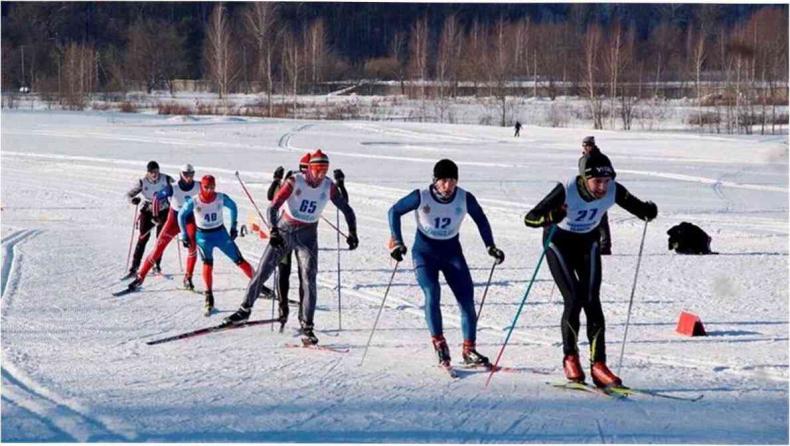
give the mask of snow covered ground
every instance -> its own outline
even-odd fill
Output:
[[[526,127],[516,140],[509,129],[464,125],[165,117],[141,114],[2,111],[2,441],[108,441],[401,442],[788,443],[788,136],[707,136]],[[446,156],[460,164],[460,184],[480,199],[507,260],[495,273],[479,327],[479,351],[495,358],[540,255],[540,231],[524,228],[522,215],[559,181],[575,174],[581,138],[592,133],[618,169],[618,178],[634,195],[658,203],[660,217],[649,225],[622,372],[626,384],[682,396],[705,395],[695,403],[639,396],[623,401],[551,388],[544,382],[562,380],[559,321],[562,305],[544,264],[501,363],[517,370],[496,375],[485,389],[486,373],[463,371],[455,382],[437,368],[422,311],[422,296],[407,260],[397,274],[364,367],[358,364],[393,266],[386,251],[386,210],[397,198],[429,182],[434,161]],[[165,277],[149,277],[142,292],[114,299],[126,258],[132,212],[123,195],[153,158],[172,176],[184,161],[218,177],[218,188],[236,198],[243,224],[254,212],[233,175],[238,169],[261,205],[273,170],[280,164],[293,169],[303,151],[321,147],[346,174],[351,201],[359,220],[360,249],[342,252],[342,331],[338,331],[335,232],[322,222],[317,333],[323,344],[349,348],[348,354],[283,347],[297,338],[294,314],[284,334],[253,327],[150,347],[145,341],[217,323],[239,305],[247,279],[222,255],[215,262],[215,293],[220,314],[202,317],[202,296],[182,291],[175,246],[165,252]],[[605,258],[602,292],[610,361],[616,367],[643,224],[618,207],[610,212],[615,254]],[[712,235],[717,256],[680,256],[667,251],[666,229],[682,221],[695,222]],[[467,221],[461,236],[480,299],[491,264],[472,221]],[[455,301],[445,286],[443,304],[445,328],[454,359],[459,360],[461,338]],[[680,310],[698,312],[711,336],[690,339],[673,333]],[[238,242],[246,257],[256,263],[264,244],[248,236]],[[259,300],[252,317],[269,318],[270,301]],[[414,220],[406,216],[403,231],[412,240]]]

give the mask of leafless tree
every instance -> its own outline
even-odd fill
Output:
[[[282,65],[284,69],[284,76],[285,82],[290,86],[292,101],[292,114],[296,116],[297,110],[297,98],[299,87],[300,77],[304,70],[304,62],[301,57],[304,51],[304,46],[296,33],[285,32],[283,40],[282,59]]]
[[[172,81],[185,65],[183,55],[183,37],[179,36],[175,26],[163,20],[139,19],[129,27],[128,33],[126,59],[126,72],[130,79],[143,85],[149,94],[155,88],[165,87],[173,93]]]
[[[248,34],[253,41],[256,53],[255,57],[257,70],[256,77],[262,82],[267,93],[268,116],[272,117],[273,111],[272,97],[274,88],[273,75],[273,61],[276,42],[279,34],[275,26],[278,19],[278,4],[271,2],[256,2],[248,4],[244,12],[244,23]]]
[[[453,13],[445,19],[440,36],[437,50],[435,74],[439,89],[439,99],[444,100],[446,87],[449,82],[454,82],[457,77],[458,55],[457,49],[460,44],[460,29],[457,17]]]
[[[204,48],[204,57],[207,74],[217,90],[220,98],[226,97],[240,74],[237,49],[233,42],[234,38],[225,5],[220,3],[215,6],[208,23]]]
[[[600,80],[600,69],[601,58],[599,53],[603,39],[602,31],[598,25],[593,24],[588,26],[582,42],[583,58],[583,70],[585,74],[584,86],[585,94],[589,103],[594,129],[603,129],[603,105],[598,88],[598,84]]]
[[[418,97],[422,99],[426,99],[425,84],[428,78],[428,50],[429,31],[427,19],[425,16],[415,21],[411,28],[409,43],[409,73],[412,81],[419,81]]]
[[[309,24],[305,31],[304,40],[303,38],[305,52],[304,63],[306,68],[306,72],[310,72],[310,82],[313,93],[315,93],[317,88],[318,83],[322,80],[324,69],[328,53],[327,35],[323,19],[317,19]]]
[[[65,85],[65,89],[62,95],[62,99],[65,105],[73,109],[81,109],[88,94],[94,91],[97,79],[96,50],[92,45],[82,44],[72,42],[66,45],[63,58],[63,81]]]

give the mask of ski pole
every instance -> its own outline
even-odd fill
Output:
[[[555,291],[556,287],[556,282],[554,282],[550,294],[550,301],[553,297],[553,295]]]
[[[338,310],[338,331],[342,331],[342,312],[341,289],[341,275],[340,242],[340,233],[338,230],[337,235],[337,288]],[[336,209],[336,221],[339,228],[339,224],[339,210]]]
[[[249,192],[240,176],[238,171],[236,170],[235,175],[244,191],[246,195],[256,210],[263,224],[268,228],[270,228],[269,224],[266,220]]]
[[[126,268],[124,269],[129,270],[129,263],[131,258],[133,239],[134,241],[134,233],[136,228],[139,208],[139,204],[140,203],[136,204],[133,216],[132,227],[129,246],[127,257]]]
[[[618,366],[618,376],[620,373],[623,359],[626,340],[630,319],[632,307],[638,275],[640,267],[646,233],[648,222],[649,221],[645,220],[637,261],[633,283],[628,307],[626,324],[625,327]]]
[[[331,227],[337,231],[339,235],[340,235],[347,238],[348,236],[339,229],[339,227],[331,223],[331,221],[330,221],[322,215],[321,218]],[[338,224],[339,226],[339,217],[338,219]]]
[[[395,274],[398,268],[400,262],[396,262],[395,266],[388,284],[383,297],[382,302],[377,315],[362,357],[359,365],[362,366],[366,356],[380,317],[388,294],[394,279]]]
[[[476,320],[476,322],[479,321],[480,315],[482,311],[483,307],[492,278],[494,270],[497,264],[495,260],[492,266],[488,278],[481,301],[479,309],[477,313]]]
[[[542,252],[536,266],[529,284],[509,330],[505,340],[497,356],[496,360],[486,381],[485,387],[487,387],[491,380],[497,368],[504,351],[515,328],[519,317],[526,302],[527,298],[534,283],[543,260],[545,256],[552,238],[556,229],[556,225],[552,225],[547,238],[544,244]]]

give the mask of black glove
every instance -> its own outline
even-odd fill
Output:
[[[284,175],[284,169],[282,166],[278,166],[274,172],[273,177],[273,179],[278,180],[282,180]]]
[[[141,201],[141,198],[137,196],[134,197],[130,199],[130,203],[134,205],[138,205]]]
[[[567,211],[565,207],[563,207],[558,209],[550,211],[547,217],[547,225],[554,224],[561,222],[567,215]]]
[[[336,182],[343,182],[345,178],[345,176],[341,169],[335,169],[334,172],[334,178]]]
[[[235,240],[236,239],[238,235],[238,231],[236,227],[235,226],[230,228],[230,236],[231,240]]]
[[[358,247],[359,243],[359,239],[355,233],[351,233],[347,238],[346,240],[349,248],[349,250],[354,250]]]
[[[244,238],[248,231],[247,230],[246,225],[241,225],[240,232],[240,234],[239,235]]]
[[[488,249],[488,254],[492,257],[496,259],[496,264],[498,265],[504,262],[505,258],[505,255],[503,251],[499,249],[494,245],[491,245]]]
[[[648,221],[651,221],[657,217],[658,211],[656,204],[651,201],[647,201],[649,202],[646,202],[644,218]]]
[[[272,228],[269,236],[271,241],[269,243],[272,248],[278,249],[284,246],[284,240],[278,229]]]
[[[190,242],[189,237],[183,237],[183,234],[182,237],[182,243],[185,248],[189,249],[191,245]]]
[[[403,256],[407,253],[407,249],[404,245],[400,244],[397,244],[391,249],[390,256],[398,262],[404,261],[403,260]]]

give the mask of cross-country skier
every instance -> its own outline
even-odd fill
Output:
[[[186,164],[181,168],[180,177],[174,188],[171,184],[163,190],[155,194],[155,199],[160,200],[169,198],[170,210],[161,233],[157,239],[154,251],[147,256],[135,280],[129,284],[129,289],[134,290],[142,285],[150,269],[161,260],[164,251],[172,239],[179,234],[178,213],[188,197],[192,197],[199,192],[199,184],[194,181],[195,170],[191,164]],[[193,216],[189,215],[187,221],[186,228],[190,243],[188,252],[186,270],[183,283],[185,289],[194,290],[192,279],[197,257],[195,238],[196,228]]]
[[[143,256],[146,245],[150,237],[150,232],[156,227],[157,236],[160,234],[168,216],[168,204],[166,198],[157,197],[156,194],[166,189],[174,180],[169,175],[161,174],[158,163],[152,160],[148,162],[146,175],[136,181],[134,185],[126,194],[131,204],[137,205],[142,203],[138,217],[139,235],[133,256],[131,267],[128,274],[121,279],[135,278]],[[154,267],[157,272],[161,270],[158,260]]]
[[[417,280],[425,296],[425,316],[440,365],[450,368],[451,360],[449,349],[443,334],[440,294],[439,271],[443,274],[456,299],[461,311],[461,325],[464,338],[462,356],[465,364],[490,367],[489,360],[475,350],[476,334],[476,312],[474,304],[474,289],[472,279],[459,240],[459,230],[465,216],[469,214],[475,222],[489,254],[498,264],[504,262],[505,254],[496,247],[488,220],[473,194],[457,186],[459,176],[457,164],[448,159],[443,159],[435,164],[433,171],[433,183],[426,188],[415,190],[395,203],[390,209],[388,215],[391,234],[391,256],[400,263],[407,251],[402,235],[400,217],[408,212],[415,211],[417,230],[412,248],[412,259]]]
[[[292,250],[285,254],[282,258],[278,265],[277,285],[277,294],[279,301],[279,309],[280,331],[282,332],[289,316],[288,295],[290,284],[290,277],[292,266]],[[284,169],[281,165],[274,171],[273,180],[267,192],[267,198],[271,203],[283,184],[284,180],[286,181],[293,176],[294,172],[290,170],[284,174]],[[301,264],[297,262],[299,285],[299,299],[300,309],[299,320],[301,325],[304,316],[301,313],[302,304],[304,299],[304,290],[302,279]],[[306,153],[300,159],[298,173],[306,174],[310,159],[310,153]]]
[[[203,265],[202,275],[205,285],[205,306],[204,311],[206,316],[210,315],[214,305],[214,299],[212,287],[213,279],[213,248],[218,248],[236,264],[248,278],[252,278],[253,271],[250,264],[245,260],[234,241],[238,235],[237,226],[237,208],[235,202],[225,194],[214,191],[216,187],[214,177],[210,175],[201,177],[199,193],[191,199],[187,199],[178,215],[178,221],[181,233],[181,239],[185,247],[190,248],[191,244],[187,228],[189,216],[193,215],[197,228],[196,241]],[[226,230],[224,224],[223,207],[229,209],[230,219],[230,236]]]
[[[608,218],[608,213],[604,213],[601,218],[601,221],[597,231],[600,233],[600,255],[611,255],[611,236]],[[596,144],[594,136],[588,136],[583,138],[582,145],[582,155],[579,160],[579,169],[582,170],[582,164],[586,156],[594,153],[603,155],[599,148]]]
[[[311,155],[307,173],[296,173],[284,183],[268,209],[268,217],[272,225],[269,242],[262,255],[254,277],[249,283],[244,300],[237,312],[225,319],[226,324],[238,324],[247,321],[264,282],[271,276],[281,259],[291,250],[295,251],[297,261],[300,265],[301,281],[304,294],[301,311],[303,318],[301,326],[302,341],[306,346],[318,344],[318,340],[314,333],[314,315],[317,297],[316,281],[318,248],[317,233],[318,221],[325,206],[330,201],[344,214],[349,232],[346,241],[350,250],[356,249],[359,243],[356,231],[356,221],[354,213],[345,200],[339,193],[334,183],[326,176],[329,166],[329,159],[320,149]],[[280,215],[279,210],[284,206],[284,212]]]
[[[572,178],[565,184],[559,184],[536,206],[525,217],[525,224],[530,227],[544,227],[544,244],[549,232],[549,226],[556,224],[556,229],[546,254],[551,273],[563,297],[564,309],[561,320],[561,329],[564,355],[563,364],[565,375],[569,381],[584,382],[585,376],[579,360],[577,341],[580,325],[580,311],[585,311],[590,352],[591,375],[596,386],[603,387],[623,385],[621,379],[608,369],[606,364],[605,341],[605,322],[600,300],[601,268],[598,227],[602,215],[615,203],[640,219],[652,220],[658,215],[655,203],[641,201],[620,184],[614,181],[616,174],[608,158],[597,152],[584,157],[579,175]]]

